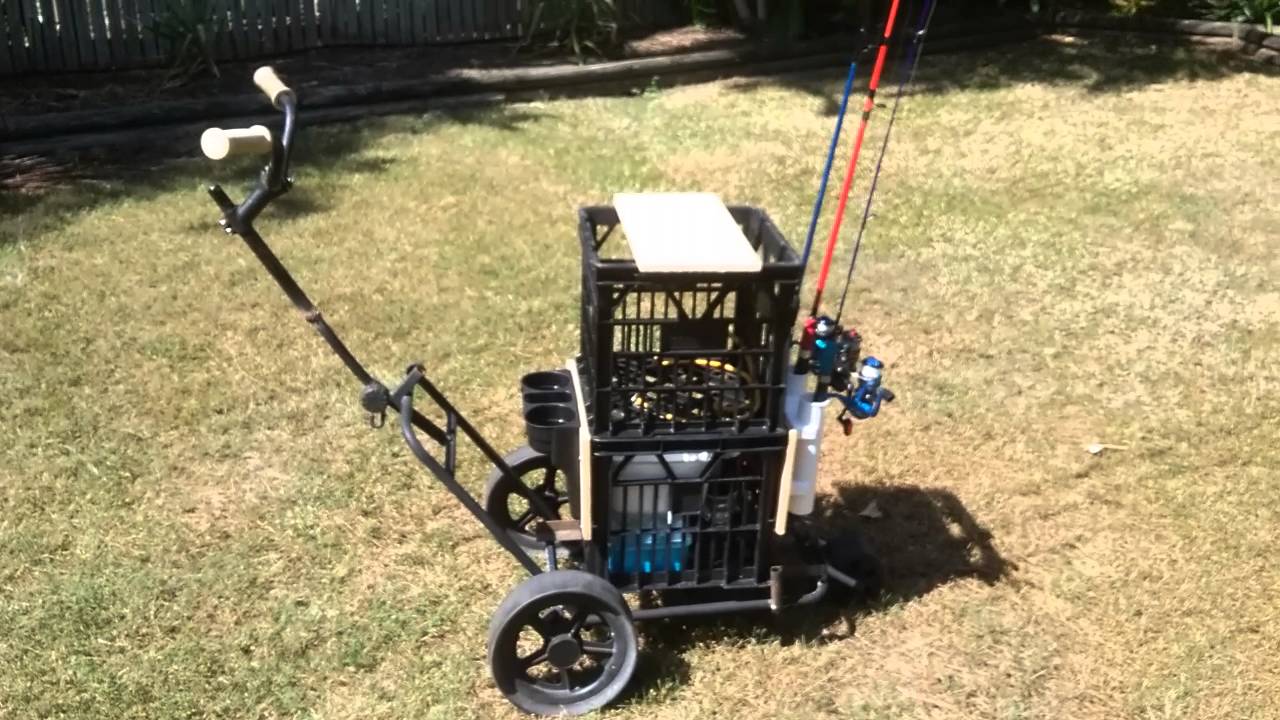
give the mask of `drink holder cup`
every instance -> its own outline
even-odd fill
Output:
[[[523,413],[528,443],[531,448],[550,457],[554,466],[566,476],[571,513],[575,517],[580,517],[579,508],[580,503],[578,482],[579,452],[579,430],[582,420],[578,415],[572,378],[567,371],[539,371],[523,375],[521,382]]]

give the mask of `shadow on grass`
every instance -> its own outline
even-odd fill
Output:
[[[117,150],[62,154],[50,157],[0,158],[0,219],[0,223],[12,221],[19,226],[12,232],[0,232],[0,247],[17,242],[36,242],[63,229],[81,215],[105,204],[121,200],[147,202],[157,195],[189,187],[195,193],[205,184],[220,183],[236,201],[253,185],[263,164],[263,158],[236,158],[222,163],[186,158],[140,158],[136,152]],[[358,156],[370,133],[325,133],[313,142],[305,128],[299,133],[294,163],[324,173],[384,171],[391,162]],[[270,211],[285,219],[318,209],[313,193],[299,187],[279,199]],[[219,211],[210,200],[208,216],[193,217],[191,226],[214,226]],[[189,147],[198,148],[198,135],[191,136]]]
[[[429,131],[438,125],[446,123],[470,126],[478,126],[510,132],[521,130],[524,126],[544,118],[545,114],[521,105],[507,105],[497,106],[481,105],[476,106],[446,107],[428,112],[423,118],[424,124],[422,131]]]
[[[236,158],[220,163],[192,158],[198,146],[198,132],[181,130],[162,139],[146,150],[118,149],[28,157],[0,157],[0,222],[24,215],[19,232],[0,232],[0,247],[21,241],[33,242],[64,227],[68,222],[100,205],[123,199],[144,202],[159,194],[195,185],[219,182],[236,201],[255,183],[263,158]],[[293,154],[293,170],[302,170],[322,183],[325,175],[385,173],[399,160],[395,156],[362,154],[365,147],[386,133],[405,130],[424,135],[446,125],[477,126],[515,133],[544,114],[518,106],[441,108],[424,114],[407,126],[390,117],[370,117],[354,130],[347,125],[343,131],[308,127],[304,110]],[[280,219],[299,217],[321,209],[317,186],[300,184],[274,202],[268,213]],[[204,225],[207,218],[198,216],[187,229]],[[211,217],[216,219],[217,211],[210,202]]]
[[[12,231],[0,230],[0,247],[21,242],[36,242],[59,231],[82,214],[102,205],[122,199],[143,203],[160,194],[211,183],[221,183],[234,200],[240,200],[257,179],[263,158],[234,158],[221,163],[191,158],[198,146],[198,132],[179,130],[147,150],[119,149],[29,157],[0,157],[0,223],[14,222]],[[304,114],[293,152],[293,169],[306,171],[313,185],[299,185],[273,203],[268,213],[282,221],[322,210],[317,184],[324,182],[324,177],[349,173],[383,173],[400,161],[393,156],[364,154],[363,150],[382,135],[406,128],[390,118],[369,118],[358,129],[341,131],[307,127]],[[514,107],[449,108],[431,112],[407,127],[413,133],[430,133],[445,123],[489,127],[513,132],[541,117],[541,113]],[[214,225],[218,212],[210,201],[208,216],[193,217],[187,229]]]
[[[937,94],[966,89],[993,90],[1024,84],[1065,84],[1083,87],[1092,92],[1121,92],[1142,85],[1177,79],[1206,80],[1242,73],[1278,74],[1280,70],[1245,58],[1224,43],[1208,47],[1186,38],[1100,34],[1071,40],[1043,38],[984,51],[924,56],[912,94]],[[12,216],[24,216],[15,230],[0,233],[0,246],[23,241],[34,241],[60,229],[79,214],[107,202],[125,198],[141,201],[196,181],[217,180],[241,193],[257,174],[253,160],[214,167],[189,161],[175,162],[155,157],[163,145],[174,155],[192,155],[197,135],[184,130],[182,135],[146,148],[123,152],[85,153],[49,158],[0,158],[0,223]],[[318,173],[381,172],[397,160],[360,155],[362,147],[390,127],[387,120],[367,120],[354,132],[319,132],[306,128],[306,114],[296,156],[298,166]],[[442,108],[425,114],[414,131],[427,132],[444,123],[486,126],[516,133],[541,115],[522,106]],[[733,86],[744,93],[760,87],[789,87],[822,100],[825,115],[837,114],[843,67],[824,71],[742,79]],[[299,188],[278,206],[287,218],[313,211],[318,205]],[[885,78],[881,103],[888,103],[898,81],[898,63],[892,63]],[[861,87],[869,73],[861,72]]]
[[[957,580],[975,578],[991,586],[1005,580],[1014,566],[995,550],[990,532],[973,517],[955,494],[942,488],[851,486],[839,488],[836,495],[822,498],[817,521],[824,535],[831,538],[855,534],[861,536],[882,567],[882,587],[877,595],[857,594],[834,585],[821,602],[803,609],[793,608],[775,616],[764,612],[655,621],[641,626],[648,658],[641,662],[634,685],[638,692],[665,686],[679,686],[687,680],[689,667],[682,655],[697,644],[753,639],[776,640],[783,644],[836,642],[854,635],[858,619],[910,601]],[[884,516],[873,520],[863,517],[861,513],[873,504]]]
[[[1143,86],[1175,80],[1190,81],[1219,79],[1238,74],[1276,74],[1276,68],[1245,58],[1227,43],[1208,44],[1189,37],[1128,34],[1093,34],[1069,38],[1045,37],[1009,47],[1005,52],[955,54],[945,58],[945,71],[926,67],[927,54],[920,64],[925,92],[945,92],[958,89],[998,89],[1020,84],[1067,84],[1080,86],[1094,93],[1123,92]]]
[[[941,94],[963,90],[997,90],[1024,84],[1075,85],[1095,93],[1121,93],[1145,85],[1177,80],[1191,81],[1219,79],[1238,74],[1279,75],[1280,69],[1245,57],[1227,43],[1206,43],[1187,37],[1100,33],[1082,37],[1043,37],[978,51],[930,54],[927,48],[919,64],[918,74],[908,94]],[[749,78],[733,85],[738,91],[749,92],[760,88],[780,87],[804,93],[823,101],[822,113],[831,117],[838,113],[845,69],[833,68],[828,70],[799,72],[784,75]],[[899,53],[892,53],[885,67],[878,103],[881,107],[891,104],[903,71]],[[851,106],[864,95],[869,74],[869,58],[862,54]]]

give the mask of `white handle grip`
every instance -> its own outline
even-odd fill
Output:
[[[201,148],[206,157],[215,160],[220,160],[233,155],[258,155],[270,153],[272,149],[272,137],[269,129],[261,125],[255,125],[250,127],[230,129],[210,128],[201,135]]]
[[[277,109],[281,109],[281,99],[286,93],[292,96],[294,92],[283,83],[272,67],[268,66],[262,66],[256,70],[253,76],[254,82],[267,96]]]

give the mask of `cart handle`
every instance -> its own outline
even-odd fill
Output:
[[[270,130],[262,125],[254,125],[247,128],[224,129],[215,127],[207,129],[201,136],[200,143],[203,154],[211,160],[221,160],[233,155],[265,155],[273,150],[273,140]]]
[[[310,299],[253,226],[254,220],[267,204],[291,188],[292,182],[288,175],[292,144],[296,126],[297,97],[269,67],[262,67],[255,74],[255,80],[284,115],[282,131],[274,134],[262,126],[241,130],[209,129],[201,139],[204,146],[206,138],[217,147],[205,148],[210,157],[230,155],[262,150],[263,137],[270,141],[270,160],[246,198],[237,205],[219,185],[211,185],[206,189],[223,214],[219,223],[228,234],[236,234],[241,238],[284,292],[294,306],[362,385],[367,386],[378,383],[339,337]],[[227,145],[225,154],[209,153],[210,149],[221,151],[223,140]]]
[[[275,135],[262,125],[236,129],[209,128],[201,137],[202,150],[209,159],[219,160],[235,155],[270,153],[270,161],[263,171],[256,186],[240,204],[233,204],[218,185],[208,190],[224,213],[222,224],[226,230],[243,236],[252,230],[252,222],[269,203],[289,190],[292,184],[289,171],[293,140],[296,129],[297,94],[284,84],[271,66],[262,66],[254,74],[254,81],[276,108],[282,111],[284,116],[281,132]]]
[[[261,66],[254,72],[253,81],[266,95],[276,109],[283,110],[285,101],[296,102],[296,95],[290,88],[285,85],[271,66]]]
[[[223,213],[220,223],[226,232],[240,236],[296,308],[364,387],[360,404],[376,417],[392,407],[400,413],[403,438],[416,458],[486,527],[499,543],[532,575],[542,571],[455,478],[457,433],[460,429],[508,478],[515,475],[502,458],[427,379],[421,364],[410,366],[402,383],[393,392],[372,376],[338,336],[253,226],[253,221],[268,203],[291,188],[288,168],[293,137],[296,127],[296,96],[268,66],[256,71],[254,81],[284,114],[283,129],[279,136],[254,130],[205,132],[213,140],[226,141],[225,152],[206,153],[213,157],[262,150],[264,138],[270,141],[271,159],[246,199],[236,205],[219,185],[208,186],[208,192]],[[413,393],[419,386],[446,415],[444,429],[413,409]],[[545,501],[516,478],[516,489],[544,518],[553,515]],[[443,465],[423,445],[416,432],[420,430],[445,448]]]

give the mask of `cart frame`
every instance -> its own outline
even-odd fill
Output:
[[[662,602],[631,607],[617,597],[589,613],[577,606],[577,633],[589,619],[619,617],[637,620],[782,609],[819,602],[833,581],[856,589],[864,583],[826,560],[825,542],[810,525],[793,517],[789,523],[775,523],[775,514],[787,512],[779,497],[789,437],[782,406],[782,376],[797,287],[785,290],[782,309],[770,309],[769,351],[773,361],[768,370],[766,413],[750,422],[661,434],[615,430],[598,417],[610,395],[594,375],[575,386],[580,408],[596,407],[577,420],[590,430],[583,470],[598,480],[584,496],[583,523],[575,534],[572,522],[548,523],[559,514],[546,497],[528,487],[508,462],[429,378],[423,363],[409,364],[402,379],[390,386],[375,377],[350,350],[256,230],[253,223],[264,208],[293,186],[288,173],[297,123],[297,97],[265,67],[254,77],[283,115],[281,133],[270,138],[270,160],[244,201],[236,204],[218,184],[206,189],[220,210],[223,231],[240,237],[296,308],[361,385],[360,404],[374,428],[383,426],[388,410],[398,415],[401,436],[415,458],[457,499],[532,578],[559,570],[566,555],[588,573],[611,584],[614,593],[695,589],[712,598],[689,602]],[[609,567],[617,537],[608,511],[620,468],[640,455],[653,455],[669,477],[636,483],[665,484],[670,494],[683,482],[701,489],[704,503],[711,483],[756,482],[754,522],[726,528],[687,527],[677,532],[698,536],[693,569],[666,568],[642,573]],[[458,480],[459,447],[464,438],[493,466],[499,491],[523,497],[539,518],[534,533],[542,554],[532,553]],[[521,679],[499,673],[494,654],[508,631],[500,622],[490,633],[490,652],[499,686],[521,708],[535,712],[585,712],[617,696],[617,683],[625,684],[634,663],[634,638],[630,659],[606,662],[610,686],[604,701],[595,689],[582,698],[571,693],[559,699],[520,698]],[[734,461],[754,469],[755,476],[708,479],[707,474],[687,480],[677,478],[663,457],[681,451],[717,453],[710,467],[728,455],[751,455]],[[536,587],[521,595],[526,580],[498,610],[516,618],[530,604],[573,595],[560,580],[538,581]],[[722,562],[719,572],[705,572],[699,565],[703,547],[712,547],[716,532],[726,533],[719,547],[728,559],[735,542],[753,549],[750,564]],[[230,146],[233,152],[266,152],[260,140],[240,140],[248,131],[236,131]],[[566,653],[565,632],[547,630],[545,653]],[[604,273],[608,280],[635,280],[634,270],[614,265]],[[785,270],[771,269],[767,282],[799,284]],[[418,408],[420,393],[443,422],[433,421]],[[584,270],[584,284],[597,281],[600,263]],[[583,209],[579,222],[607,213],[607,208]],[[584,250],[600,248],[585,232],[581,236]],[[568,666],[559,666],[567,693],[571,688]],[[613,350],[602,340],[596,348],[606,355]],[[786,245],[784,261],[794,261],[794,252]],[[599,587],[584,579],[572,587]],[[578,654],[589,650],[589,643],[579,642]],[[574,359],[580,369],[585,357]]]

